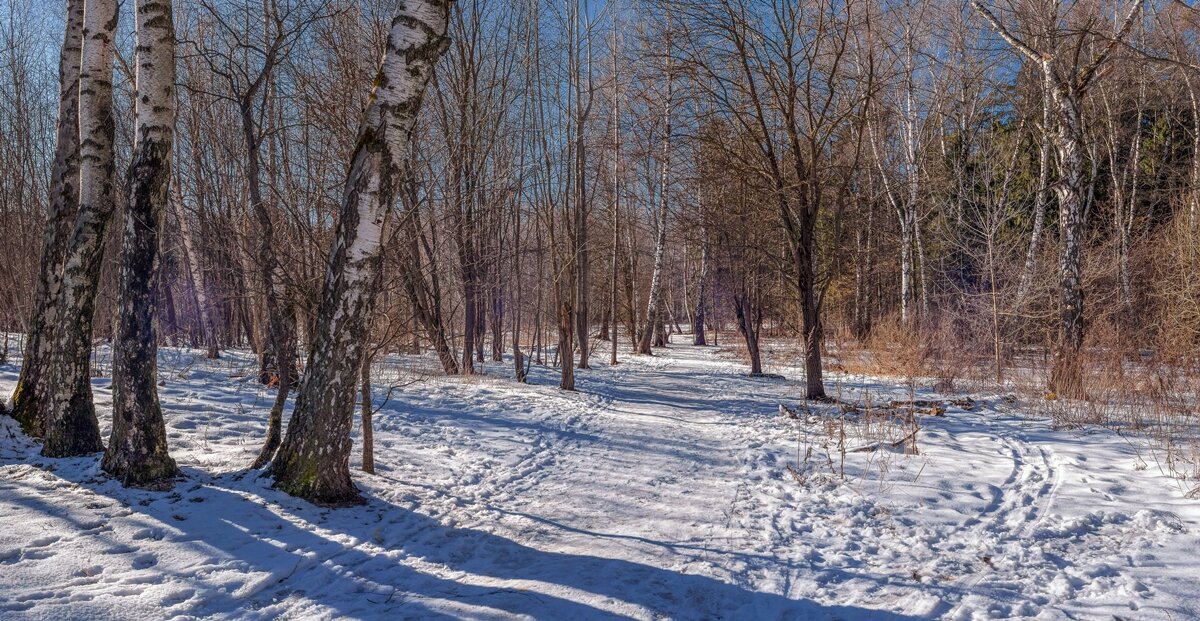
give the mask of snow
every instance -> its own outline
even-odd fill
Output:
[[[921,416],[915,456],[890,445],[912,431],[907,423],[875,420],[831,406],[805,407],[800,371],[784,366],[781,378],[750,378],[741,364],[714,349],[674,345],[653,358],[624,356],[621,365],[579,372],[576,393],[558,391],[553,370],[535,368],[530,386],[512,383],[507,365],[488,363],[489,376],[444,378],[421,371],[431,360],[398,357],[375,367],[376,406],[394,384],[399,386],[376,415],[376,477],[355,473],[368,505],[328,510],[285,496],[247,467],[257,452],[272,394],[254,382],[253,360],[243,351],[209,362],[200,351],[166,349],[160,353],[161,393],[172,451],[186,475],[170,492],[125,489],[100,472],[98,457],[45,460],[6,417],[0,421],[0,619],[304,618],[775,619],[1199,618],[1200,508],[1176,479],[1160,470],[1140,439],[1094,428],[1059,430],[999,395],[978,395],[971,410],[949,405],[944,416]],[[848,401],[907,400],[910,389],[887,379],[834,375],[830,385]],[[98,377],[93,384],[103,425],[112,410],[109,381]],[[11,390],[19,368],[0,366],[0,390]],[[840,455],[843,446],[879,448]],[[918,387],[918,399],[940,398]],[[780,415],[780,403],[799,416]]]

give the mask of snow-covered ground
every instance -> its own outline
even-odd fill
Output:
[[[1158,468],[1139,440],[1095,429],[1055,430],[998,396],[976,395],[976,406],[920,419],[916,456],[890,446],[912,428],[826,407],[804,409],[798,376],[755,378],[713,349],[675,345],[655,356],[579,372],[577,394],[558,391],[551,370],[535,370],[532,386],[515,385],[499,362],[482,378],[417,377],[386,364],[377,368],[377,406],[392,383],[402,383],[376,416],[376,476],[355,475],[370,502],[363,507],[328,510],[288,497],[245,468],[257,451],[271,394],[253,382],[245,353],[210,362],[180,350],[163,350],[161,394],[174,455],[187,474],[171,492],[128,490],[102,475],[96,458],[44,460],[6,418],[0,425],[0,619],[315,618],[397,618],[960,619],[1026,617],[1042,619],[1200,619],[1200,504]],[[876,379],[834,377],[843,398],[880,403],[907,398],[907,389]],[[108,380],[94,382],[105,435],[110,398]],[[18,368],[0,367],[0,391],[11,391]],[[780,403],[793,408],[799,419],[780,415]]]

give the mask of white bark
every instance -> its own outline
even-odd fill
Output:
[[[175,36],[171,0],[137,0],[136,95],[136,143],[126,179],[126,200],[118,285],[116,330],[113,345],[113,423],[108,450],[102,468],[126,484],[145,485],[173,477],[179,472],[167,449],[165,426],[157,393],[157,333],[155,325],[157,286],[159,267],[159,238],[165,215],[171,177],[171,162],[176,114],[175,97]]]
[[[1044,226],[1046,204],[1049,198],[1050,184],[1050,158],[1052,131],[1051,98],[1051,86],[1048,75],[1044,75],[1043,86],[1041,137],[1039,144],[1039,173],[1032,214],[1033,220],[1030,242],[1022,271],[1019,278],[1015,305],[1020,306],[1030,291],[1037,255],[1040,249],[1041,239]]]
[[[666,224],[670,179],[670,154],[672,125],[671,121],[673,86],[673,81],[670,72],[670,59],[668,58],[668,71],[664,104],[664,130],[662,154],[660,189],[660,203],[658,215],[653,271],[647,304],[647,311],[638,348],[639,354],[650,354],[654,330],[659,320],[666,242]]]
[[[47,392],[46,434],[42,452],[49,456],[64,456],[90,453],[102,448],[92,398],[90,379],[90,358],[94,305],[103,250],[104,234],[115,207],[114,125],[112,92],[113,40],[117,17],[116,0],[88,0],[85,6],[80,81],[79,129],[81,138],[80,159],[80,205],[66,254],[57,317],[59,326],[54,345],[53,360]]]
[[[84,0],[68,0],[66,4],[66,23],[60,58],[60,84],[55,155],[50,188],[50,207],[43,239],[43,247],[21,374],[7,409],[29,435],[40,437],[43,433],[47,408],[46,391],[52,358],[56,313],[61,286],[64,257],[79,201],[78,189],[80,140],[78,124]]]
[[[433,67],[447,47],[446,31],[450,3],[446,0],[409,0],[392,22],[385,54],[364,114],[345,187],[341,216],[333,243],[306,372],[286,436],[271,468],[279,489],[321,504],[343,504],[361,501],[349,475],[350,436],[355,402],[355,388],[365,353],[365,341],[381,268],[382,236],[400,186],[406,150]]]

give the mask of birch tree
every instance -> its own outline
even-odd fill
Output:
[[[610,104],[609,179],[608,185],[612,233],[611,240],[610,283],[610,304],[609,311],[612,328],[610,343],[610,366],[618,365],[618,285],[621,221],[620,221],[623,162],[621,132],[622,97],[621,84],[622,75],[619,57],[621,48],[620,29],[620,13],[614,9],[611,46]]]
[[[50,370],[58,298],[61,290],[65,251],[79,200],[79,93],[84,15],[84,0],[68,0],[66,4],[66,23],[59,64],[59,95],[57,129],[54,161],[51,173],[49,211],[43,237],[43,246],[21,372],[8,409],[29,436],[40,437],[44,431],[44,419],[47,407],[45,386]]]
[[[116,197],[114,149],[113,85],[113,41],[117,19],[116,0],[86,0],[83,24],[79,108],[80,158],[80,204],[66,254],[56,317],[58,326],[54,341],[46,400],[47,407],[43,454],[53,457],[80,455],[100,451],[103,447],[92,398],[90,367],[92,347],[92,324],[106,230],[114,210]]]
[[[1129,32],[1141,10],[1142,0],[1127,1],[1112,34],[1101,34],[1093,23],[1100,18],[1092,17],[1080,27],[1066,23],[1068,16],[1061,14],[1062,5],[1055,3],[1042,22],[1025,25],[1040,30],[1048,43],[1036,47],[1010,29],[980,0],[972,0],[972,4],[1001,38],[1041,70],[1051,96],[1049,102],[1054,120],[1053,140],[1057,153],[1058,181],[1055,187],[1059,208],[1060,248],[1059,257],[1059,326],[1050,381],[1050,390],[1069,396],[1081,396],[1083,391],[1080,352],[1084,337],[1083,249],[1085,230],[1084,211],[1089,201],[1086,182],[1088,149],[1084,129],[1083,106],[1096,75]]]
[[[655,232],[654,261],[650,287],[647,297],[647,310],[637,346],[637,354],[651,355],[651,346],[654,333],[662,319],[662,296],[667,233],[667,222],[668,200],[671,184],[670,164],[671,156],[672,110],[674,81],[672,73],[672,61],[668,55],[665,70],[665,92],[663,98],[663,127],[660,168],[659,197]]]
[[[102,468],[127,485],[144,485],[168,479],[179,473],[174,461],[168,454],[165,427],[157,392],[157,362],[158,338],[155,323],[160,237],[169,195],[175,120],[175,35],[171,0],[136,0],[137,41],[136,70],[136,145],[126,177],[126,199],[118,289],[118,315],[113,350],[113,426]]]
[[[435,63],[449,45],[446,36],[450,0],[410,0],[392,20],[384,56],[360,128],[343,193],[341,215],[333,243],[307,370],[286,435],[270,469],[278,488],[317,503],[335,505],[362,501],[349,476],[350,437],[355,401],[356,378],[362,366],[365,339],[380,273],[383,233],[400,185],[406,149]]]

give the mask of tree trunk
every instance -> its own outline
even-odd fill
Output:
[[[363,362],[361,372],[361,393],[362,443],[362,471],[371,474],[375,473],[373,454],[373,420],[372,389],[370,373],[371,367],[371,360],[368,356]]]
[[[290,390],[299,373],[295,365],[296,323],[293,309],[287,303],[284,288],[284,275],[275,250],[275,227],[271,213],[262,194],[260,151],[261,141],[254,113],[253,102],[259,87],[255,86],[245,94],[239,105],[244,143],[247,149],[247,186],[252,209],[259,229],[258,262],[265,292],[266,308],[266,341],[261,349],[259,379],[261,383],[275,386],[279,392],[269,413],[266,440],[255,465],[260,467],[270,460],[281,436],[282,410]]]
[[[521,202],[518,197],[514,202],[512,217],[513,242],[512,264],[513,286],[509,288],[510,304],[512,311],[512,338],[514,373],[517,383],[524,383],[528,380],[525,364],[525,357],[521,349],[522,314],[523,298],[521,259],[522,254],[521,237]],[[519,169],[524,170],[522,165]]]
[[[491,329],[491,358],[493,362],[502,362],[504,350],[503,332],[504,306],[501,286],[494,281],[489,286],[491,301],[490,325]]]
[[[159,240],[168,201],[175,119],[175,39],[171,0],[136,0],[137,39],[136,146],[126,179],[126,204],[117,299],[118,313],[113,349],[113,425],[102,468],[127,486],[151,484],[177,476],[178,468],[168,452],[165,426],[157,393],[157,336],[154,323],[156,285],[160,274]]]
[[[401,257],[401,279],[416,318],[422,327],[447,375],[455,375],[459,373],[458,363],[448,341],[441,311],[441,288],[435,273],[432,282],[427,281],[422,270],[422,245],[426,250],[426,255],[430,254],[431,249],[420,228],[420,221],[417,210],[419,202],[414,198],[406,204],[410,211],[407,226],[404,226],[406,241],[402,248],[407,251],[407,255]]]
[[[290,391],[285,387],[289,386],[295,381],[291,376],[292,365],[285,365],[279,369],[280,373],[277,379],[279,386],[268,415],[268,426],[266,438],[258,456],[250,468],[259,469],[270,463],[281,443],[282,437],[282,424],[283,414]]]
[[[901,323],[905,326],[909,326],[912,318],[911,303],[913,296],[912,258],[913,236],[907,210],[900,208],[897,213],[899,221],[901,237],[900,244],[900,281]]]
[[[1060,321],[1058,341],[1055,350],[1050,389],[1062,395],[1075,397],[1082,396],[1083,392],[1080,352],[1084,338],[1082,272],[1082,249],[1084,196],[1083,179],[1085,166],[1083,148],[1084,138],[1077,94],[1068,88],[1054,88],[1054,97],[1059,116],[1056,143],[1059,157],[1060,177],[1057,187],[1061,239],[1059,264],[1060,278]]]
[[[671,112],[672,84],[671,75],[667,76],[667,92],[664,105],[664,129],[660,191],[660,204],[658,216],[654,260],[654,265],[643,328],[637,347],[637,354],[648,355],[652,354],[651,345],[656,329],[661,322],[661,304],[666,238],[666,220],[670,174]]]
[[[1084,337],[1082,274],[1082,250],[1084,227],[1091,204],[1097,176],[1092,174],[1086,195],[1083,188],[1085,138],[1082,114],[1083,100],[1090,83],[1138,19],[1144,4],[1139,1],[1130,2],[1115,35],[1107,38],[1108,44],[1085,64],[1075,54],[1073,71],[1065,76],[1055,64],[1057,54],[1036,50],[1013,35],[980,0],[973,0],[972,5],[1006,41],[1032,61],[1040,64],[1045,84],[1049,87],[1056,114],[1054,140],[1058,156],[1059,180],[1055,187],[1059,202],[1060,248],[1059,268],[1060,276],[1060,324],[1050,381],[1050,389],[1065,396],[1080,397],[1084,395],[1080,355]],[[1057,23],[1049,37],[1052,41],[1060,36]]]
[[[1039,145],[1039,173],[1033,208],[1033,221],[1029,247],[1027,251],[1024,264],[1019,278],[1015,306],[1020,307],[1030,291],[1037,255],[1040,247],[1045,217],[1045,210],[1050,191],[1051,127],[1052,118],[1051,113],[1051,86],[1047,75],[1044,82],[1042,135]]]
[[[639,316],[639,306],[635,284],[635,265],[634,260],[636,252],[630,230],[633,226],[627,226],[626,231],[626,252],[621,254],[623,265],[622,272],[626,303],[628,330],[632,348],[638,354],[641,338],[641,320]]]
[[[266,311],[266,342],[261,351],[259,381],[265,385],[278,384],[283,391],[290,388],[278,381],[282,374],[282,365],[288,365],[288,376],[294,379],[299,376],[295,364],[295,315],[287,302],[284,287],[284,274],[276,252],[275,224],[261,188],[261,138],[254,108],[259,85],[245,93],[239,103],[243,138],[247,151],[247,189],[258,229],[259,241],[257,253],[258,267],[265,291]]]
[[[813,254],[815,250],[815,214],[811,214],[800,223],[801,232],[797,254],[798,285],[801,301],[805,348],[806,386],[806,399],[822,399],[826,396],[823,385],[822,370],[821,345],[823,338],[823,328],[820,319],[816,293],[816,279]]]
[[[112,88],[113,42],[118,7],[115,0],[89,0],[84,16],[79,105],[80,157],[80,205],[66,254],[57,314],[58,325],[46,394],[48,406],[42,454],[53,457],[81,455],[102,450],[103,446],[93,405],[90,378],[92,323],[106,231],[115,207],[114,125]]]
[[[585,164],[582,118],[576,125],[579,132],[576,146],[577,160],[576,178],[577,182],[575,206],[575,228],[573,238],[575,247],[576,295],[575,316],[579,355],[578,369],[590,369],[590,308],[589,304],[590,288],[590,277],[589,246],[588,242],[585,177]]]
[[[184,204],[180,180],[176,177],[173,186],[173,204],[180,227],[183,248],[190,278],[192,283],[198,309],[200,313],[207,359],[216,359],[220,358],[216,326],[209,300],[200,263],[200,256],[195,247],[195,236]]]
[[[1197,213],[1200,209],[1200,102],[1197,97],[1196,90],[1189,77],[1190,72],[1184,70],[1183,74],[1188,90],[1189,100],[1192,117],[1191,121],[1192,145],[1193,152],[1191,160],[1191,167],[1187,200],[1188,200],[1188,223],[1190,229],[1196,225]]]
[[[614,14],[612,57],[612,101],[611,132],[612,136],[611,179],[610,185],[612,217],[612,247],[609,315],[611,319],[610,365],[614,366],[618,364],[618,270],[618,259],[620,252],[620,225],[621,151],[620,113],[621,109],[620,86],[620,69],[618,61],[618,55],[620,48],[620,18]]]
[[[49,210],[43,238],[43,246],[21,372],[8,409],[27,434],[36,437],[43,436],[47,406],[45,386],[50,370],[58,299],[61,289],[65,254],[73,220],[79,205],[79,96],[84,8],[84,0],[68,0],[66,4],[66,26],[60,56],[60,85],[55,156],[50,182]]]
[[[483,371],[483,363],[485,359],[484,352],[484,344],[486,332],[487,321],[487,301],[483,294],[483,288],[481,284],[478,291],[475,321],[475,358],[476,362],[480,363],[480,370]]]
[[[574,377],[574,320],[574,313],[570,301],[564,301],[559,306],[559,337],[556,355],[559,361],[561,373],[560,388],[564,390],[575,390]]]
[[[476,291],[472,269],[465,264],[463,268],[464,322],[464,337],[461,362],[461,369],[464,374],[475,374],[474,359],[475,339],[478,332],[476,325],[478,311],[477,310]]]
[[[278,489],[320,504],[336,505],[362,502],[349,474],[350,436],[355,398],[356,376],[361,370],[369,321],[381,270],[383,232],[396,197],[406,150],[433,66],[447,47],[446,31],[450,2],[446,0],[411,0],[400,7],[400,14],[392,21],[385,54],[363,118],[346,182],[341,215],[335,235],[309,357],[309,364],[284,441],[271,468]]]
[[[706,228],[702,223],[701,228],[701,247],[700,270],[697,283],[696,303],[693,315],[693,346],[706,346],[707,342],[704,329],[705,313],[705,302],[708,268],[708,261],[709,247]]]
[[[610,365],[614,366],[618,364],[618,335],[619,331],[618,308],[618,289],[617,285],[618,273],[619,238],[618,205],[614,198],[613,213],[613,247],[611,261],[610,300],[610,306],[608,314],[611,318]]]
[[[751,363],[751,375],[757,376],[762,374],[761,357],[758,338],[759,334],[756,314],[761,312],[756,306],[752,304],[748,295],[733,295],[738,331],[743,336],[747,346],[747,350]]]

